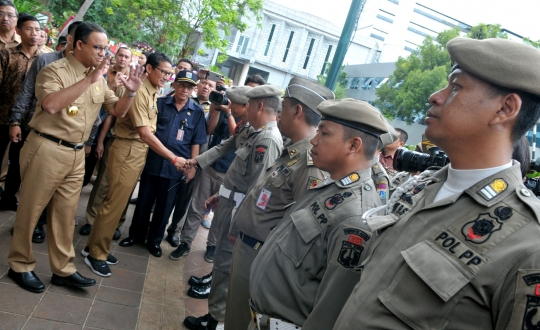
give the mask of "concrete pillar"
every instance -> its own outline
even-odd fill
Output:
[[[236,84],[239,86],[243,86],[245,81],[246,80],[250,65],[250,63],[248,62],[244,62],[240,75],[240,76]]]

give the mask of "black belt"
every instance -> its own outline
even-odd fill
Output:
[[[261,242],[256,239],[249,236],[241,232],[239,232],[239,236],[242,241],[255,250],[256,250],[264,244],[264,242]]]
[[[69,143],[46,134],[40,132],[32,128],[32,131],[38,135],[53,142],[75,150],[80,150],[84,148],[84,144],[75,144]]]

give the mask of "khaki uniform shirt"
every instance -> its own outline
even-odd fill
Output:
[[[371,168],[360,172],[351,174],[335,182],[329,178],[304,193],[288,211],[280,222],[272,231],[252,264],[250,278],[250,289],[251,299],[256,311],[262,314],[291,322],[299,326],[315,329],[328,329],[332,326],[348,296],[346,292],[350,292],[361,276],[356,269],[364,258],[373,238],[373,234],[364,223],[361,217],[364,211],[380,205],[380,200],[371,177]],[[336,281],[351,284],[329,290],[328,284]]]
[[[387,228],[375,242],[367,258],[360,283],[353,290],[333,329],[468,329],[538,329],[540,322],[540,201],[523,186],[519,163],[514,162],[513,166],[483,180],[461,193],[433,202],[448,174],[447,167],[426,178],[411,183],[411,188],[395,204],[389,205],[390,215],[370,218],[366,222],[372,227],[382,228],[389,217],[398,221],[392,227]]]
[[[21,39],[19,35],[15,33],[14,36],[13,40],[9,41],[6,42],[5,40],[0,37],[0,50],[10,48],[12,48],[20,44],[21,43]]]
[[[152,133],[155,133],[157,120],[157,88],[153,87],[149,80],[146,79],[134,98],[133,102],[127,114],[124,118],[117,118],[116,120],[114,133],[116,138],[131,139],[142,142],[136,128],[145,126],[149,127]]]
[[[267,169],[273,165],[283,149],[281,135],[277,127],[277,123],[273,121],[268,123],[259,130],[254,130],[249,124],[245,125],[240,124],[237,128],[237,132],[223,143],[212,148],[195,158],[199,165],[203,169],[211,164],[223,155],[236,148],[236,155],[227,172],[224,179],[224,187],[235,192],[246,194],[264,175]]]
[[[54,114],[50,114],[44,111],[41,107],[43,100],[51,93],[70,86],[85,78],[87,69],[70,53],[68,56],[52,63],[39,71],[36,80],[36,96],[37,100],[36,111],[29,124],[33,128],[40,132],[74,144],[84,142],[88,140],[93,125],[97,117],[101,107],[108,111],[113,109],[118,99],[108,87],[104,79],[100,79],[89,87],[85,92],[66,108]],[[73,116],[68,116],[68,109],[75,106],[78,110],[77,114]]]
[[[258,240],[264,242],[269,233],[283,217],[288,207],[292,205],[306,190],[325,179],[329,175],[313,166],[309,153],[311,146],[310,141],[312,137],[308,137],[294,144],[290,143],[284,148],[282,155],[274,165],[267,171],[265,176],[251,189],[238,210],[234,219],[239,230],[245,234]]]

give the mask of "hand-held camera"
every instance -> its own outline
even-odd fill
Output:
[[[441,150],[437,147],[431,147],[428,154],[421,153],[402,148],[397,149],[393,159],[393,166],[395,171],[418,172],[422,172],[431,167],[443,167],[450,163],[448,156]]]
[[[217,91],[212,91],[209,96],[209,101],[212,103],[219,105],[227,105],[228,103],[228,99],[225,93],[223,93],[223,94]]]

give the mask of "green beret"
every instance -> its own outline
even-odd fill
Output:
[[[399,139],[399,135],[397,131],[390,125],[386,122],[388,130],[388,133],[385,133],[380,135],[380,139],[384,147],[385,146],[386,146],[393,143],[394,142],[398,139]]]
[[[270,98],[278,98],[280,97],[282,93],[282,89],[280,87],[273,85],[267,84],[265,85],[257,86],[246,93],[246,97],[251,98],[249,99]]]
[[[324,86],[316,82],[306,79],[298,77],[294,77],[290,80],[289,84],[285,90],[285,94],[284,97],[289,97],[294,98],[301,102],[314,111],[320,115],[320,114],[317,110],[317,106],[322,102],[326,100],[331,100],[335,98],[334,94],[331,90]]]
[[[252,89],[252,87],[246,86],[235,86],[227,89],[226,94],[229,99],[230,99],[231,103],[240,104],[246,104],[248,103],[249,99],[246,95],[246,93]]]
[[[540,72],[538,69],[540,66],[540,51],[530,46],[523,43],[504,39],[489,39],[479,40],[459,37],[455,38],[448,42],[447,49],[451,57],[463,70],[488,82],[503,87],[526,92],[540,96]]]
[[[321,120],[329,120],[340,124],[363,132],[371,135],[377,137],[384,133],[389,133],[388,124],[380,112],[368,103],[363,101],[348,98],[341,100],[328,100],[321,103],[318,107],[318,109],[322,115]]]

